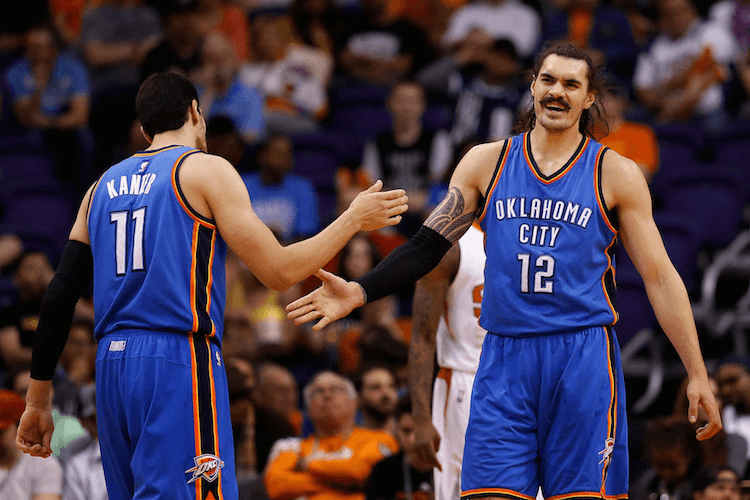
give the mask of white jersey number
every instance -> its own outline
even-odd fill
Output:
[[[521,293],[530,293],[532,290],[532,279],[531,274],[533,273],[533,293],[545,293],[550,294],[554,293],[554,281],[550,278],[554,277],[555,261],[553,257],[549,255],[541,255],[536,258],[533,270],[531,268],[531,262],[532,258],[531,254],[525,253],[519,253],[516,258],[521,264],[520,289]]]
[[[115,253],[116,273],[119,277],[126,273],[128,229],[127,225],[130,213],[128,210],[110,213],[110,223],[115,224]],[[132,211],[132,219],[134,224],[132,248],[132,271],[140,271],[145,270],[143,233],[145,223],[146,207],[142,207]]]

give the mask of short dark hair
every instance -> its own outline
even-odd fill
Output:
[[[182,76],[172,72],[159,72],[151,75],[142,83],[137,94],[135,104],[137,116],[146,134],[151,138],[160,133],[180,129],[187,120],[188,111],[192,105],[192,100],[199,101],[195,86],[187,79]]]
[[[692,488],[693,493],[700,491],[701,492],[719,480],[718,476],[721,472],[730,471],[737,478],[738,484],[740,478],[738,473],[731,467],[727,465],[718,465],[714,464],[701,468],[696,474],[693,479]]]
[[[569,43],[553,40],[546,43],[535,59],[533,67],[529,71],[527,75],[531,82],[537,77],[546,58],[553,54],[567,58],[581,60],[587,63],[588,90],[598,94],[592,106],[588,109],[584,109],[580,117],[579,130],[583,135],[596,139],[606,136],[609,132],[608,119],[604,104],[607,87],[603,74],[603,68],[597,66],[589,54],[584,50]],[[534,127],[536,120],[533,98],[530,105],[520,112],[514,129],[517,133],[528,132]]]

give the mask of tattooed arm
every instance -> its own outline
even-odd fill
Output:
[[[392,252],[373,269],[355,282],[347,282],[330,273],[320,270],[316,274],[323,282],[323,286],[287,306],[288,316],[298,324],[321,318],[312,329],[318,330],[349,313],[355,308],[393,293],[405,283],[415,282],[435,268],[448,250],[469,228],[481,207],[483,195],[487,190],[504,142],[496,142],[476,146],[467,153],[456,168],[450,182],[449,192],[428,218],[418,232],[408,241]]]
[[[437,467],[442,470],[436,455],[440,442],[440,435],[431,422],[430,400],[434,369],[434,361],[436,350],[436,334],[449,288],[458,271],[460,260],[460,246],[454,245],[443,258],[437,267],[417,282],[413,300],[413,324],[408,363],[410,387],[415,425],[415,450],[417,458],[427,467]]]

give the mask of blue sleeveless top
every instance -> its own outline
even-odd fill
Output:
[[[564,333],[589,327],[615,324],[618,315],[613,307],[614,275],[613,255],[617,232],[608,214],[601,191],[600,174],[603,155],[607,148],[585,136],[574,154],[560,170],[550,177],[541,174],[531,153],[529,133],[507,139],[487,193],[485,207],[479,219],[481,228],[486,233],[485,246],[487,258],[485,270],[485,285],[479,324],[489,332],[509,336],[528,336]]]
[[[156,150],[140,152],[107,170],[101,178],[93,194],[88,217],[88,227],[94,263],[95,336],[97,340],[113,331],[128,330],[205,334],[221,345],[226,294],[225,273],[226,245],[217,230],[215,223],[194,211],[185,200],[178,182],[178,172],[185,157],[201,151],[183,146],[171,146]]]

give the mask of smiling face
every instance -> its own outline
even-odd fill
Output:
[[[531,85],[531,94],[534,100],[534,107],[537,123],[549,131],[562,132],[573,127],[578,128],[579,121],[584,110],[589,109],[594,103],[596,93],[589,91],[588,72],[588,64],[584,60],[565,57],[555,54],[550,54],[543,62],[539,71]]]

